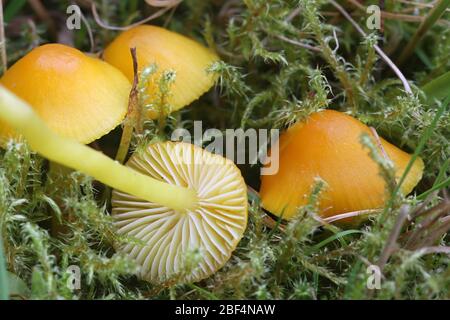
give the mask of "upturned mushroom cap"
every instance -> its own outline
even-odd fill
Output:
[[[134,75],[132,58],[129,53],[130,48],[136,48],[138,66],[140,71],[154,63],[159,67],[156,76],[157,80],[164,70],[175,70],[176,78],[170,89],[170,96],[167,101],[172,107],[172,112],[180,109],[196,100],[213,86],[216,78],[213,74],[209,74],[205,71],[213,62],[219,60],[217,55],[200,44],[184,36],[156,26],[142,25],[123,32],[104,50],[104,60],[119,69],[132,81]],[[148,92],[151,98],[158,92],[157,81],[153,81],[148,88]],[[147,116],[151,118],[156,117],[156,111]]]
[[[141,200],[133,196],[114,190],[112,200],[112,215],[119,233],[137,239],[136,243],[126,245],[118,250],[126,253],[141,266],[140,277],[150,282],[157,283],[177,276],[177,282],[198,281],[211,275],[226,263],[242,237],[247,224],[247,200],[246,185],[239,171],[232,161],[213,154],[191,144],[183,143],[166,142],[152,144],[142,151],[134,154],[126,165],[149,176],[168,183],[193,189],[197,191],[198,203],[195,209],[179,212],[157,204]],[[194,269],[186,273],[185,260],[188,254],[197,249],[201,251],[200,260]],[[173,194],[174,199],[178,196]]]
[[[321,194],[319,207],[321,216],[325,218],[341,214],[358,211],[381,208],[385,201],[385,182],[381,176],[378,165],[369,155],[369,151],[360,142],[361,134],[366,133],[373,137],[371,130],[365,125],[353,117],[336,111],[328,110],[312,114],[305,121],[297,123],[280,136],[279,142],[279,171],[274,175],[262,176],[260,193],[263,207],[272,213],[287,219],[291,219],[299,207],[306,204],[316,177],[320,177],[328,183]],[[400,178],[412,156],[381,138],[379,139],[385,152],[395,165],[396,179]],[[406,195],[411,192],[422,177],[424,163],[419,157],[414,163],[404,182],[401,187],[401,192]]]
[[[16,63],[5,73],[0,82],[4,86],[31,105],[36,112],[53,131],[65,137],[71,138],[83,143],[89,143],[108,133],[120,123],[126,114],[131,83],[119,70],[99,59],[90,57],[78,50],[70,47],[58,44],[47,44],[34,49]],[[0,136],[4,139],[15,135],[13,131],[6,125],[0,123]]]

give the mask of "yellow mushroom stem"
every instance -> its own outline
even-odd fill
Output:
[[[103,183],[123,192],[130,194],[144,200],[156,203],[178,211],[183,211],[195,208],[198,201],[197,196],[194,190],[162,182],[124,166],[102,154],[78,142],[60,136],[51,131],[32,109],[29,105],[2,86],[0,86],[0,119],[11,126],[25,138],[32,149],[48,159],[91,176]]]

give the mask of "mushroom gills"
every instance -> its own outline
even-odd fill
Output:
[[[240,172],[233,162],[218,155],[214,155],[194,145],[178,142],[153,143],[132,156],[127,164],[130,168],[156,179],[171,184],[196,190],[198,199],[197,207],[183,211],[178,211],[146,201],[116,190],[113,191],[112,204],[113,208],[112,215],[119,234],[126,235],[137,239],[136,243],[129,243],[117,249],[132,257],[141,267],[140,277],[154,283],[166,281],[174,277],[179,277],[178,281],[185,282],[198,281],[214,273],[226,263],[242,237],[247,223],[247,199],[246,186]],[[200,253],[197,267],[188,271],[186,261],[196,249]]]

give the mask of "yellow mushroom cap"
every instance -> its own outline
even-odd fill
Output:
[[[279,149],[279,171],[274,175],[262,175],[260,193],[263,207],[274,214],[281,216],[285,219],[291,219],[299,207],[306,204],[316,177],[319,177],[326,181],[327,185],[321,194],[319,208],[321,216],[325,218],[346,213],[379,208],[383,207],[385,200],[385,182],[380,173],[378,165],[369,155],[369,150],[360,143],[361,134],[366,133],[375,138],[370,128],[351,116],[333,110],[325,110],[311,115],[304,121],[296,123],[280,136],[278,143]],[[411,156],[380,137],[380,142],[386,154],[394,164],[397,181],[401,177],[409,161]],[[417,158],[401,187],[401,192],[406,195],[411,192],[422,177],[424,165],[422,159]],[[380,147],[379,153],[383,152]]]
[[[83,143],[89,143],[108,133],[120,123],[126,114],[131,83],[119,70],[99,59],[90,57],[78,50],[64,45],[56,44],[48,44],[36,48],[13,65],[1,78],[0,83],[21,98],[30,104],[36,112],[46,123],[50,129],[65,137],[71,138]],[[11,129],[3,124],[0,124],[0,137],[7,138],[14,135]]]
[[[153,283],[162,282],[176,276],[178,282],[189,282],[201,280],[211,275],[226,263],[242,237],[247,224],[247,200],[246,185],[239,170],[232,161],[206,151],[191,144],[183,143],[166,142],[151,144],[141,152],[134,153],[126,165],[149,176],[168,183],[193,189],[197,192],[198,202],[196,209],[179,212],[157,204],[141,200],[133,196],[114,190],[112,198],[112,215],[119,233],[133,238],[137,240],[118,249],[136,261],[141,268],[139,277]],[[185,257],[195,250],[200,250],[201,255],[197,267],[186,273]]]
[[[200,44],[184,36],[156,26],[142,25],[123,32],[104,50],[104,60],[111,64],[119,69],[132,81],[134,75],[132,59],[130,53],[130,48],[136,48],[138,66],[140,71],[154,63],[158,66],[157,78],[160,77],[162,71],[172,70],[176,71],[176,78],[170,89],[170,94],[168,101],[174,111],[178,110],[191,103],[211,88],[214,84],[216,77],[206,72],[207,68],[214,62],[219,60],[217,55]],[[158,81],[153,81],[148,88],[148,93],[151,97],[158,93]],[[148,115],[151,119],[157,116],[155,112]]]

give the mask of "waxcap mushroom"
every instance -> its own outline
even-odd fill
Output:
[[[34,49],[13,65],[3,76],[0,81],[2,85],[30,104],[33,108],[52,130],[65,137],[71,138],[83,143],[89,143],[101,137],[117,126],[123,119],[127,111],[128,101],[131,85],[129,81],[119,70],[99,59],[91,57],[74,48],[59,44],[47,44]],[[0,123],[0,136],[4,139],[15,136],[10,127]]]
[[[157,77],[161,77],[161,72],[171,70],[176,71],[176,78],[170,89],[170,95],[167,102],[172,106],[171,111],[176,111],[191,103],[207,91],[214,85],[216,77],[211,73],[207,73],[207,68],[214,62],[219,60],[218,56],[213,52],[200,44],[184,36],[157,26],[143,25],[128,30],[120,34],[105,50],[103,56],[106,61],[119,69],[132,81],[134,75],[132,59],[129,54],[130,48],[137,48],[137,60],[140,71],[152,64],[156,64],[158,68]],[[152,98],[158,91],[157,80],[148,86],[148,93]],[[157,115],[156,110],[146,116],[153,118]]]
[[[340,112],[329,110],[325,110],[311,114],[306,120],[296,123],[280,136],[279,143],[279,171],[274,175],[262,176],[260,192],[263,207],[272,213],[288,220],[294,217],[298,207],[306,204],[315,180],[318,176],[328,183],[320,198],[320,215],[324,218],[356,211],[382,208],[385,202],[385,182],[380,175],[378,166],[374,160],[370,158],[368,149],[363,147],[360,141],[362,133],[366,133],[375,139],[373,132],[365,125],[355,118]],[[400,178],[412,156],[381,138],[379,138],[383,150],[378,150],[384,154],[394,163],[396,179]],[[401,192],[405,195],[411,192],[420,180],[422,176],[424,165],[422,159],[418,158],[413,165],[401,187]],[[351,222],[348,218],[345,222]]]
[[[179,142],[159,142],[148,146],[143,151],[134,153],[127,164],[130,168],[156,179],[170,184],[187,187],[196,190],[198,199],[197,206],[184,212],[173,210],[155,203],[148,202],[114,189],[112,200],[112,215],[119,234],[136,238],[139,242],[126,245],[118,249],[133,259],[141,266],[140,277],[152,283],[159,283],[178,275],[177,282],[198,281],[211,275],[226,263],[242,237],[247,223],[247,200],[246,185],[239,170],[232,161],[206,151],[191,144]],[[186,255],[196,249],[200,250],[201,257],[197,267],[186,274],[182,274]]]
[[[233,162],[219,155],[215,155],[191,144],[170,142],[151,144],[143,150],[139,148],[130,159],[127,166],[121,164],[77,141],[59,136],[51,130],[28,104],[0,84],[0,119],[7,123],[24,137],[32,149],[50,160],[92,176],[101,182],[114,188],[113,199],[113,215],[119,233],[139,238],[139,242],[120,248],[141,265],[141,277],[152,282],[157,282],[179,275],[178,281],[195,281],[205,278],[220,268],[228,259],[242,237],[247,224],[247,188],[239,170]],[[197,268],[185,270],[184,265],[186,254],[192,250],[199,250],[202,254]]]
[[[247,224],[247,188],[239,170],[233,162],[219,155],[215,155],[193,145],[180,142],[156,143],[134,153],[127,166],[121,164],[77,141],[59,136],[49,129],[28,104],[0,85],[0,119],[22,134],[32,149],[50,160],[92,176],[98,180],[114,188],[113,199],[113,215],[118,232],[141,240],[121,247],[117,244],[118,250],[124,251],[141,266],[141,277],[152,282],[163,281],[176,276],[178,282],[201,280],[210,275],[224,265],[242,237]],[[201,254],[196,268],[186,270],[184,263],[190,251],[198,250]]]

